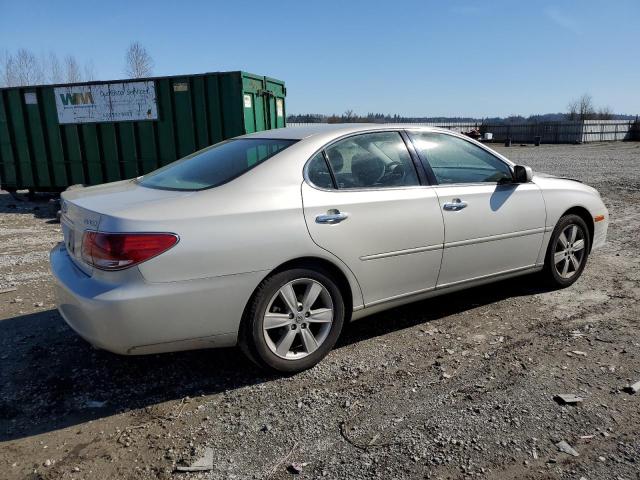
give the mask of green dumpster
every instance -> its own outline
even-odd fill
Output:
[[[285,103],[286,89],[283,81],[242,72],[217,72],[203,74],[56,85],[31,86],[0,89],[0,187],[5,190],[61,191],[73,184],[91,185],[136,177],[219,141],[239,135],[285,126]]]

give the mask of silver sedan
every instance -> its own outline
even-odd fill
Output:
[[[123,354],[145,354],[199,348],[239,345],[261,367],[291,373],[313,366],[333,348],[345,322],[409,302],[518,275],[541,272],[539,277],[556,287],[568,287],[580,277],[591,251],[605,243],[609,214],[596,190],[577,181],[533,173],[529,167],[516,165],[484,145],[450,131],[407,125],[347,125],[286,128],[239,137],[210,147],[136,179],[67,191],[62,196],[63,241],[50,254],[60,314],[77,333],[99,348]]]

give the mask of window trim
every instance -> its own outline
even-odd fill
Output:
[[[408,151],[417,173],[420,185],[433,185],[435,177],[433,179],[429,176],[429,172],[425,169],[421,162],[418,154],[414,145],[407,132],[404,130],[400,132],[400,134],[403,140]]]
[[[332,168],[327,154],[325,149],[324,148],[321,152],[330,175],[330,177],[332,181],[333,189],[338,190],[338,186],[336,177]]]
[[[516,184],[513,165],[498,156],[487,147],[481,144],[475,143],[463,135],[460,135],[453,132],[406,129],[407,135],[413,144],[417,154],[421,161],[425,170],[432,181],[433,187],[464,186],[493,185],[511,185]],[[511,183],[489,182],[471,182],[449,183],[440,183],[434,173],[427,156],[423,155],[415,145],[411,134],[419,134],[424,133],[447,135],[464,141],[482,150],[503,164],[507,166],[511,174]]]
[[[322,149],[310,157],[305,164],[303,168],[303,176],[305,181],[311,186],[316,189],[324,191],[331,191],[338,190],[336,180],[334,174],[327,156],[325,151]],[[330,188],[321,187],[312,182],[309,177],[308,172],[308,168],[318,155],[322,155],[325,165],[329,173],[333,187],[329,189]]]
[[[369,191],[392,190],[420,188],[427,186],[432,186],[429,182],[427,177],[422,170],[424,167],[420,162],[415,160],[420,160],[416,152],[411,149],[404,137],[406,133],[405,128],[391,128],[389,129],[372,129],[349,133],[336,138],[325,144],[319,149],[314,152],[305,163],[303,170],[303,177],[305,182],[314,189],[327,192],[364,192]],[[415,170],[418,181],[418,185],[393,186],[378,188],[379,187],[356,188],[342,189],[338,188],[333,169],[328,159],[326,152],[328,148],[337,143],[352,137],[363,135],[373,133],[398,133],[404,143]],[[331,189],[320,187],[311,182],[309,178],[308,171],[309,165],[318,153],[322,153],[330,173],[334,187]]]

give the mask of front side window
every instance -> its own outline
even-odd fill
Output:
[[[140,185],[151,188],[174,190],[200,190],[217,186],[225,183],[235,178],[296,142],[295,140],[275,139],[241,138],[220,143],[204,149],[143,176],[137,181]]]
[[[512,175],[509,166],[493,155],[481,148],[463,139],[451,135],[428,132],[414,132],[410,135],[418,151],[428,162],[439,184],[446,184],[495,182],[512,181]]]
[[[383,188],[403,186],[419,185],[417,174],[409,153],[401,136],[398,132],[377,132],[353,136],[337,142],[326,149],[327,157],[339,189],[366,188]]]

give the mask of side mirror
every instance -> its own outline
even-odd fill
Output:
[[[527,183],[532,181],[533,176],[533,172],[531,167],[520,165],[516,165],[514,168],[514,175],[516,183]]]

